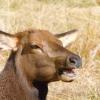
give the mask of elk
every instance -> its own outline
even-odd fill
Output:
[[[61,36],[59,35],[54,36],[53,34],[48,31],[42,30],[26,30],[26,31],[15,33],[17,34],[12,35],[5,32],[0,31],[0,49],[3,50],[11,50],[11,53],[3,70],[0,74],[0,100],[46,100],[46,96],[48,92],[48,83],[50,82],[57,81],[61,80],[65,82],[70,82],[74,80],[75,78],[75,74],[74,69],[80,67],[82,62],[81,63],[81,58],[77,55],[66,49],[61,42],[62,41],[56,38]],[[64,32],[63,35],[65,34]]]

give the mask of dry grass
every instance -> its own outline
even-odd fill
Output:
[[[80,34],[79,38],[75,41],[75,43],[70,46],[69,49],[75,52],[81,56],[83,61],[83,64],[81,69],[76,71],[78,75],[77,80],[71,83],[58,82],[50,83],[49,88],[48,100],[100,100],[100,8],[96,2],[95,0],[61,0],[53,0],[24,0],[0,0],[0,29],[12,33],[24,30],[30,28],[46,29],[54,33],[58,33],[66,31],[71,29],[76,28],[80,30]],[[5,60],[5,57],[9,54],[4,52],[1,56],[3,55],[4,57],[0,58],[1,62]]]

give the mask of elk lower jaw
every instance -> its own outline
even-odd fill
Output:
[[[76,72],[75,74],[74,69],[64,69],[60,75],[59,74],[59,79],[65,82],[69,82],[73,81],[76,77]]]

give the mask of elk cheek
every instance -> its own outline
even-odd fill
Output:
[[[43,67],[38,70],[38,77],[39,77],[44,80],[44,79],[47,80],[52,79],[54,76],[56,72],[56,71],[55,67],[53,67],[49,66],[51,67],[47,66],[45,67]],[[46,67],[47,67],[47,68],[46,69]]]

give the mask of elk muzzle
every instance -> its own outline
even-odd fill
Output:
[[[69,56],[65,58],[64,66],[58,69],[60,70],[58,72],[60,80],[68,82],[73,81],[76,77],[75,69],[80,67],[82,65],[82,61],[80,57],[78,55],[72,54],[74,55],[69,55]]]

